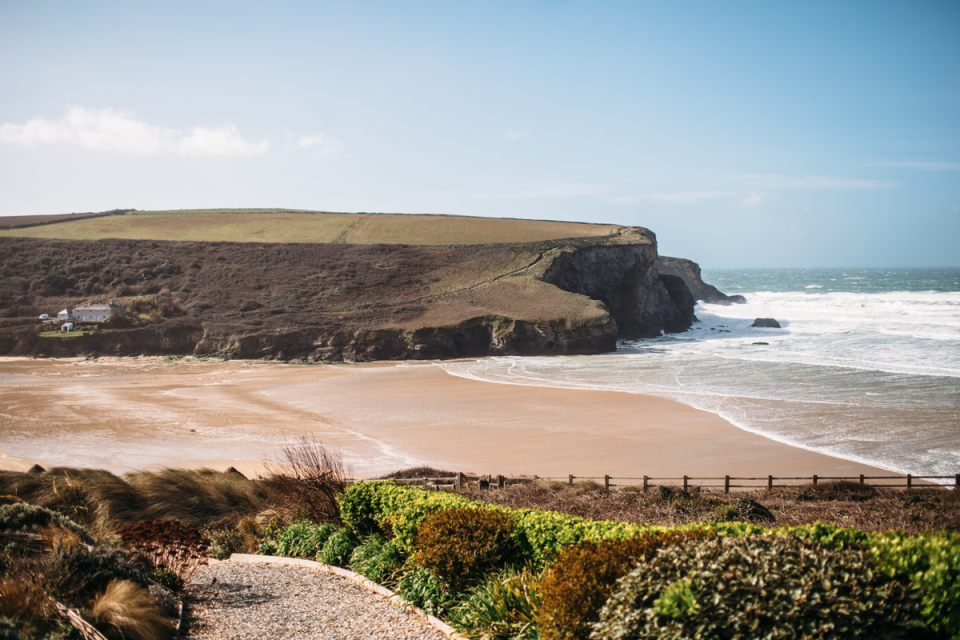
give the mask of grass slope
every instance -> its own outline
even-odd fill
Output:
[[[257,242],[272,243],[414,244],[427,245],[543,242],[566,238],[593,238],[613,235],[622,228],[614,225],[437,215],[338,213],[253,209],[215,209],[209,210],[157,211],[135,212],[91,218],[67,219],[61,222],[19,229],[0,229],[0,236],[79,240],[97,240],[111,238],[142,240]],[[0,225],[15,224],[15,218],[0,218]]]

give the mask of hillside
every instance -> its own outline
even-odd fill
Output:
[[[658,276],[655,236],[643,228],[621,228],[606,236],[517,243],[455,245],[211,242],[107,239],[79,240],[0,237],[0,354],[48,356],[90,354],[118,355],[167,354],[322,361],[445,358],[499,354],[555,354],[594,353],[613,350],[617,339],[685,330],[693,319],[693,301],[680,279]],[[58,333],[56,325],[40,325],[35,317],[86,301],[110,299],[126,307],[130,321],[69,334]],[[393,217],[370,216],[367,238]],[[565,223],[545,223],[540,235],[564,228]],[[514,227],[531,235],[537,223]],[[478,219],[478,228],[502,222]],[[34,228],[40,231],[60,228],[58,223]],[[61,224],[65,225],[103,221],[99,218]],[[590,230],[598,225],[569,225]],[[352,229],[363,229],[364,217]]]
[[[126,210],[105,214],[82,214],[74,216],[29,216],[29,222],[35,226],[11,228],[29,223],[26,217],[0,217],[0,236],[79,240],[126,239],[141,240],[254,242],[277,243],[406,244],[432,245],[455,244],[523,243],[581,237],[601,237],[615,235],[622,228],[615,225],[441,215],[342,213],[255,209],[219,209],[215,210],[147,211]]]

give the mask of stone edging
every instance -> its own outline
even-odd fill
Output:
[[[356,583],[367,590],[385,597],[394,605],[413,612],[425,619],[431,625],[443,633],[452,640],[468,640],[456,632],[450,625],[418,608],[409,604],[391,590],[349,570],[309,560],[296,558],[233,553],[225,562],[243,564],[275,564],[301,567],[314,569],[346,578]]]

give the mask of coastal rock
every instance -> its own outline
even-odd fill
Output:
[[[781,328],[780,323],[776,320],[772,318],[756,318],[754,322],[750,325],[751,327],[772,328]]]
[[[691,260],[664,256],[659,256],[658,261],[660,274],[675,276],[682,278],[695,300],[713,304],[744,304],[747,300],[741,295],[735,295],[729,296],[721,292],[713,286],[705,283],[702,279],[700,266]]]
[[[645,230],[653,241],[648,243],[613,246],[595,246],[566,252],[555,258],[542,279],[566,291],[581,294],[604,303],[615,321],[619,340],[655,337],[663,332],[675,333],[687,330],[696,319],[694,315],[695,300],[682,278],[659,274],[655,237],[651,232]]]

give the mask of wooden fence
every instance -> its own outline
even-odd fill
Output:
[[[846,477],[830,476],[772,476],[736,477],[727,475],[722,477],[661,477],[639,476],[635,477],[593,476],[577,476],[553,477],[531,476],[509,477],[501,475],[491,475],[481,476],[459,473],[455,476],[396,479],[397,482],[414,485],[429,490],[448,490],[459,491],[467,484],[474,484],[482,488],[502,488],[511,484],[529,483],[535,481],[564,481],[572,485],[576,481],[592,481],[603,485],[604,489],[630,487],[639,487],[644,491],[661,486],[681,486],[685,492],[693,488],[722,489],[728,493],[733,489],[770,489],[837,481],[854,482],[864,486],[902,488],[906,489],[919,488],[953,487],[960,490],[960,473],[951,476],[939,475],[922,476],[909,474],[904,475],[870,476],[863,475]]]

